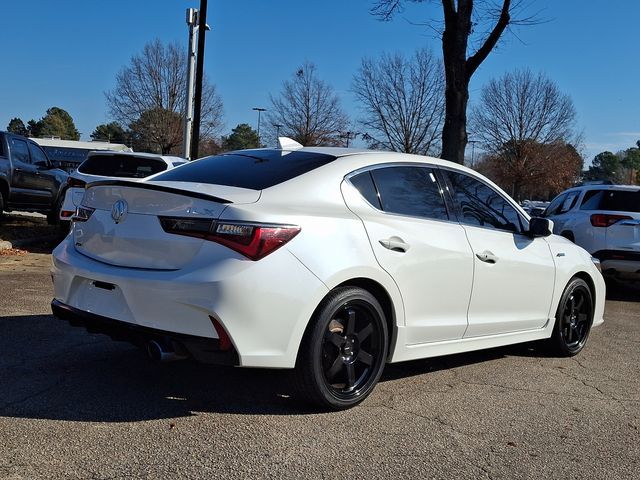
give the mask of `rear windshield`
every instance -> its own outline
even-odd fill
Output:
[[[127,178],[144,178],[159,172],[166,170],[167,166],[164,161],[151,158],[117,154],[108,154],[104,155],[94,155],[90,157],[78,167],[78,172],[93,175]]]
[[[640,212],[640,190],[635,191],[625,190],[591,190],[586,192],[580,208],[583,210],[602,210],[628,212]]]
[[[255,150],[208,157],[192,162],[178,169],[168,171],[154,178],[154,181],[171,181],[194,182],[239,187],[248,189],[261,190],[281,183],[308,172],[335,160],[334,156],[324,154],[307,152],[284,152],[277,150]]]

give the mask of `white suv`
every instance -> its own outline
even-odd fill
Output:
[[[557,196],[542,215],[554,221],[554,233],[562,235],[584,248],[601,261],[603,273],[624,280],[640,279],[640,186],[606,185],[589,185],[569,189]]]
[[[88,183],[104,180],[114,180],[118,179],[139,180],[186,163],[185,159],[173,156],[165,156],[147,153],[134,152],[91,151],[84,162],[68,177],[66,190],[61,194],[62,201],[59,208],[59,220],[68,223],[75,212],[81,201]]]

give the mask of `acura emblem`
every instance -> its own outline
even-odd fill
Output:
[[[128,210],[128,204],[124,199],[120,199],[113,204],[111,211],[111,216],[115,223],[119,223],[124,220],[127,214]]]

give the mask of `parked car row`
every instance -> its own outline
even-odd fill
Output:
[[[126,179],[139,180],[182,164],[187,163],[183,158],[145,153],[103,150],[89,151],[85,148],[80,151],[81,155],[87,158],[70,175],[58,167],[58,162],[50,160],[41,146],[34,140],[6,132],[0,132],[0,213],[13,210],[45,213],[49,222],[68,224],[82,198],[86,184],[94,181],[114,179]]]
[[[555,197],[542,215],[554,221],[554,232],[578,244],[600,260],[604,274],[620,280],[640,280],[640,186],[610,185],[586,185],[569,189]]]

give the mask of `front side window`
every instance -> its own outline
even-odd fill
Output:
[[[12,159],[26,164],[31,164],[30,159],[28,147],[26,141],[17,139],[15,138],[11,138],[10,142]]]
[[[426,167],[401,166],[372,169],[371,174],[380,197],[382,208],[385,212],[403,215],[421,217],[439,220],[445,220],[449,219],[442,192],[434,173],[433,169]]]
[[[463,223],[469,225],[508,231],[518,233],[522,231],[520,216],[514,207],[500,194],[485,184],[466,174],[448,171],[447,174],[453,186],[453,195],[459,210],[459,220]]]
[[[580,194],[580,192],[576,191],[567,194],[558,213],[560,214],[565,213],[572,209],[576,202],[576,201]]]
[[[550,204],[542,215],[546,217],[556,215],[558,214],[560,209],[564,203],[565,199],[567,198],[567,194],[563,193],[552,200]]]

